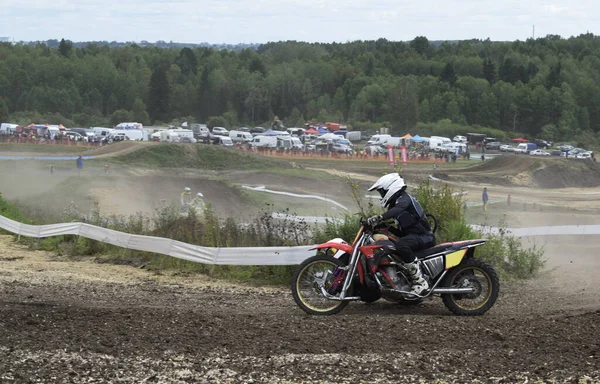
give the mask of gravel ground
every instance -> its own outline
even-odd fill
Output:
[[[587,383],[600,382],[600,307],[570,303],[568,294],[544,288],[543,279],[520,284],[504,284],[497,305],[485,317],[461,318],[450,315],[437,298],[410,309],[385,302],[370,304],[353,303],[338,315],[330,317],[310,317],[297,308],[287,288],[234,285],[201,276],[158,275],[132,267],[98,264],[91,261],[69,262],[43,252],[33,252],[13,243],[10,236],[0,236],[0,383],[390,383],[407,382],[506,383],[551,382]]]

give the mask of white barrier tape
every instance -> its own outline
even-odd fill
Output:
[[[315,253],[308,250],[314,246],[276,247],[249,247],[215,248],[198,246],[170,239],[150,236],[134,235],[84,223],[64,223],[38,226],[23,224],[0,215],[0,228],[16,234],[28,237],[41,238],[62,235],[76,235],[125,248],[161,254],[198,263],[216,265],[297,265]]]
[[[271,193],[274,194],[284,195],[293,197],[304,198],[315,199],[325,201],[333,204],[347,211],[349,211],[347,207],[331,199],[316,195],[298,194],[287,192],[271,190],[265,188],[265,186],[254,187],[246,186],[242,186],[242,188],[254,191]]]
[[[272,247],[243,247],[219,248],[203,247],[165,238],[130,234],[96,226],[84,223],[65,223],[46,225],[28,225],[12,220],[0,215],[0,228],[16,234],[28,237],[41,238],[62,235],[76,235],[125,248],[161,254],[198,263],[214,265],[297,265],[315,253],[308,251],[314,246]],[[572,226],[552,226],[506,229],[505,231],[517,237],[528,236],[585,235],[600,235],[600,225],[574,225]],[[489,233],[499,233],[499,228],[470,225],[473,229]]]
[[[600,225],[569,225],[565,226],[545,226],[535,227],[513,228],[507,228],[505,231],[516,237],[533,236],[544,236],[577,235],[600,235]],[[471,225],[472,228],[476,230],[489,233],[498,234],[500,230],[499,228],[490,227],[486,227],[478,225]]]
[[[329,217],[313,216],[303,216],[291,215],[284,213],[275,212],[271,214],[273,218],[278,219],[286,220],[295,222],[316,223],[322,224],[328,222],[342,223],[344,221],[341,219]]]

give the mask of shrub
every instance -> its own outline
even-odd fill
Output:
[[[3,199],[1,192],[0,194],[0,215],[4,216],[10,219],[24,223],[31,223],[22,213],[17,207],[17,206]]]

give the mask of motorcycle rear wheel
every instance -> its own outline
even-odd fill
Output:
[[[479,259],[471,258],[464,261],[459,265],[450,271],[446,277],[443,286],[446,287],[473,287],[477,290],[473,293],[463,294],[443,294],[442,297],[444,304],[452,313],[462,316],[472,316],[481,315],[487,312],[494,304],[498,296],[500,287],[498,275],[491,265]]]
[[[337,313],[346,307],[349,301],[338,301],[325,298],[322,293],[316,279],[326,278],[324,288],[328,289],[333,281],[333,273],[336,268],[344,266],[343,262],[331,256],[319,255],[310,258],[301,263],[297,268],[293,277],[291,289],[294,300],[299,307],[305,312],[312,315],[332,315]]]

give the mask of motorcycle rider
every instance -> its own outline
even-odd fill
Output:
[[[199,191],[196,195],[196,197],[192,200],[191,205],[193,205],[196,209],[197,212],[202,213],[203,213],[205,208],[205,204],[203,199],[204,197],[202,193],[200,192]]]
[[[180,196],[180,202],[182,209],[186,208],[192,201],[191,192],[191,188],[187,187],[186,186]]]
[[[377,190],[381,196],[380,205],[388,210],[382,215],[378,215],[368,218],[367,222],[371,227],[393,218],[401,234],[395,243],[395,250],[391,250],[390,255],[395,258],[399,257],[408,272],[411,286],[411,293],[419,295],[429,288],[429,284],[424,278],[417,262],[414,252],[433,247],[436,242],[435,237],[427,220],[423,209],[416,199],[405,191],[407,187],[402,177],[397,173],[391,173],[383,176],[368,189],[370,191]]]

